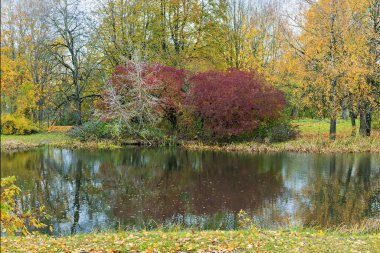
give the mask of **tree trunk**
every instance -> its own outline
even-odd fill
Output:
[[[360,127],[359,132],[361,136],[370,136],[371,134],[372,112],[368,109],[368,106],[364,106],[360,108]]]
[[[371,111],[367,111],[366,116],[366,135],[369,136],[371,135],[371,129],[372,119],[372,115]]]
[[[39,126],[41,129],[43,117],[43,102],[41,98],[38,102],[38,118]]]
[[[297,117],[297,110],[296,106],[293,106],[292,109],[291,114],[291,118],[293,118],[293,119]]]
[[[77,110],[77,125],[81,125],[82,123],[82,117],[81,106],[81,102],[80,98],[81,97],[77,98],[76,104]]]
[[[352,111],[349,112],[350,116],[352,128],[352,131],[351,136],[354,136],[352,137],[356,136],[356,114]]]
[[[366,124],[365,113],[363,108],[360,108],[359,116],[360,120],[360,123],[359,132],[361,136],[366,136]]]
[[[349,115],[349,113],[347,108],[344,108],[342,112],[342,118],[343,120],[347,120]]]
[[[336,84],[336,80],[332,80],[331,83],[331,88],[330,97],[332,104],[331,114],[330,119],[330,138],[331,140],[335,140],[336,138],[336,120],[337,116],[336,109],[336,93],[335,88]]]
[[[79,76],[78,71],[76,71],[73,76],[75,88],[75,94],[77,117],[76,123],[77,125],[81,125],[82,123],[82,117],[81,104],[80,89],[79,80]],[[75,69],[79,69],[78,67]]]
[[[330,121],[330,138],[331,140],[335,140],[336,138],[336,118],[332,117]]]
[[[342,105],[342,112],[341,117],[343,120],[347,120],[349,116],[349,106],[348,106],[349,104],[348,99],[344,99],[346,100],[343,100]]]

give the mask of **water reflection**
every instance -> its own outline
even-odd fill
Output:
[[[170,226],[174,224],[205,229],[237,229],[237,213],[243,208],[259,226],[266,227],[288,226],[286,225],[326,226],[357,223],[367,217],[380,215],[380,156],[372,154],[349,154],[327,155],[287,153],[277,154],[245,154],[214,152],[196,152],[179,149],[153,149],[131,148],[114,151],[91,151],[50,148],[46,147],[32,151],[8,154],[1,153],[2,176],[17,175],[19,185],[28,196],[22,199],[22,207],[27,208],[44,203],[52,217],[51,222],[55,229],[55,233],[67,233],[88,232],[107,228],[130,229],[149,229],[161,225]]]

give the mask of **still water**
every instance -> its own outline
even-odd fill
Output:
[[[200,229],[234,229],[238,228],[237,213],[243,209],[258,226],[268,228],[295,226],[313,226],[326,227],[343,224],[349,225],[358,223],[367,218],[380,216],[380,154],[337,154],[333,155],[288,153],[266,154],[243,154],[237,153],[189,151],[178,148],[128,148],[110,151],[71,150],[58,148],[45,147],[30,151],[13,153],[1,153],[1,177],[15,175],[18,183],[25,196],[21,200],[21,206],[26,209],[44,204],[52,218],[47,223],[53,225],[55,234],[85,233],[108,229],[148,229],[178,226]]]

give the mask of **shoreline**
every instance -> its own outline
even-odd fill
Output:
[[[2,141],[1,146],[1,152],[9,153],[16,152],[20,152],[32,150],[39,147],[48,146],[60,148],[81,149],[109,149],[109,150],[121,148],[123,147],[112,142],[89,142],[71,141],[55,143],[48,142],[44,143],[27,143],[20,141]]]
[[[126,252],[258,252],[326,252],[375,252],[380,242],[380,235],[376,233],[355,233],[333,232],[318,230],[266,230],[252,229],[247,230],[223,231],[219,230],[213,231],[196,231],[192,230],[168,231],[159,230],[131,232],[102,232],[70,236],[54,237],[46,235],[32,235],[24,237],[2,237],[2,251],[7,252]]]
[[[380,153],[380,141],[374,137],[368,138],[357,137],[351,139],[331,141],[322,139],[301,139],[278,143],[266,144],[265,143],[251,142],[220,144],[208,144],[203,142],[187,141],[178,142],[178,146],[189,150],[206,151],[242,152],[247,153],[271,153],[290,152],[323,154],[348,153]],[[150,146],[138,141],[128,141],[121,145],[111,141],[93,141],[83,142],[75,140],[52,141],[48,139],[43,141],[32,143],[15,140],[1,140],[1,152],[17,152],[26,151],[43,146],[47,145],[60,148],[81,149],[117,149],[129,146],[152,147],[161,147],[154,145]]]
[[[313,139],[309,140],[301,139],[284,142],[268,144],[253,142],[236,143],[211,145],[202,143],[187,143],[182,146],[190,150],[199,150],[218,151],[233,152],[256,153],[269,153],[292,152],[302,153],[321,154],[353,153],[380,153],[380,141],[373,139],[367,139],[358,137],[353,139],[330,141],[329,140]]]
[[[247,153],[269,153],[286,152],[335,154],[333,153],[372,153],[376,154],[380,153],[380,130],[373,129],[371,137],[361,137],[358,130],[355,137],[351,137],[352,129],[351,122],[342,120],[338,122],[338,127],[339,133],[336,141],[330,141],[328,133],[329,129],[329,122],[325,120],[305,119],[293,120],[291,123],[299,129],[299,135],[296,139],[283,142],[273,143],[268,144],[260,142],[250,141],[235,143],[221,143],[196,140],[178,140],[176,145],[189,150],[208,151],[242,152]],[[29,135],[1,135],[1,152],[11,152],[24,151],[46,145],[57,147],[75,149],[116,149],[128,146],[153,147],[166,146],[164,145],[153,145],[146,140],[130,139],[124,140],[120,143],[110,140],[95,140],[84,142],[71,138],[64,132],[57,131],[55,132],[45,132]],[[175,143],[170,144],[175,145]]]

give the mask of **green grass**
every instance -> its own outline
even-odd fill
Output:
[[[379,234],[343,234],[345,233],[299,230],[283,230],[279,231],[265,230],[258,231],[184,231],[172,232],[154,231],[103,233],[99,233],[62,237],[51,237],[43,235],[20,237],[3,237],[1,240],[2,248],[2,252],[375,252],[379,250],[380,240]]]
[[[26,150],[37,147],[47,144],[52,145],[56,145],[64,143],[68,143],[72,140],[68,136],[62,133],[36,133],[38,134],[24,135],[0,135],[1,141],[1,151],[5,151],[9,152]]]
[[[48,144],[52,146],[58,147],[67,148],[67,147],[76,149],[80,148],[95,149],[115,149],[121,147],[110,141],[95,141],[81,142],[68,136],[67,134],[63,133],[37,133],[39,134],[25,135],[1,135],[1,147],[2,151],[18,151],[25,150]]]
[[[253,142],[232,143],[224,145],[208,145],[201,142],[197,143],[184,143],[184,146],[190,149],[199,150],[219,150],[230,151],[253,152],[280,152],[284,151],[297,152],[320,153],[344,153],[365,152],[380,153],[380,133],[373,129],[371,137],[362,137],[358,134],[354,137],[351,136],[352,129],[350,121],[340,120],[337,121],[337,141],[330,141],[329,136],[329,120],[303,119],[292,121],[292,124],[298,126],[300,131],[300,135],[297,139],[279,143],[273,143],[269,144]],[[357,132],[359,127],[357,125]]]
[[[349,120],[338,120],[337,125],[337,141],[329,141],[329,120],[305,119],[291,121],[293,125],[297,125],[300,131],[300,135],[298,139],[280,143],[266,144],[254,142],[233,143],[226,145],[206,145],[203,143],[184,142],[182,145],[190,149],[238,151],[255,152],[277,152],[286,151],[303,152],[324,153],[347,152],[369,152],[380,153],[380,133],[374,129],[371,138],[361,138],[358,133],[355,138],[351,136],[352,128]],[[41,133],[30,135],[1,135],[2,149],[11,151],[18,150],[24,150],[45,144],[48,144],[59,147],[86,148],[100,148],[111,149],[121,147],[109,141],[95,142],[80,142],[67,136],[65,133]]]
[[[53,143],[57,143],[62,142],[66,140],[70,140],[70,137],[63,133],[36,133],[38,134],[24,135],[1,135],[1,141],[16,141],[23,142],[29,144],[34,144]]]
[[[233,143],[222,145],[208,145],[202,142],[196,143],[192,142],[184,143],[184,146],[190,149],[199,150],[220,150],[229,151],[252,152],[280,152],[284,151],[316,153],[343,153],[366,152],[380,153],[380,133],[373,129],[371,137],[361,137],[358,133],[358,122],[357,125],[357,133],[355,137],[351,137],[352,129],[351,122],[348,120],[337,120],[337,141],[330,141],[329,136],[329,131],[330,123],[328,119],[323,120],[313,119],[302,119],[300,120],[293,120],[292,124],[298,127],[300,134],[297,139],[279,143],[274,143],[268,144],[249,141],[240,143]]]
[[[330,120],[328,119],[302,119],[298,120],[293,120],[291,124],[298,125],[300,132],[301,130],[301,135],[307,136],[310,135],[328,136],[329,132],[330,124]],[[350,137],[352,132],[352,130],[351,121],[347,120],[337,120],[337,136],[346,137]],[[359,123],[360,122],[356,121],[356,130],[358,134],[359,127]]]

